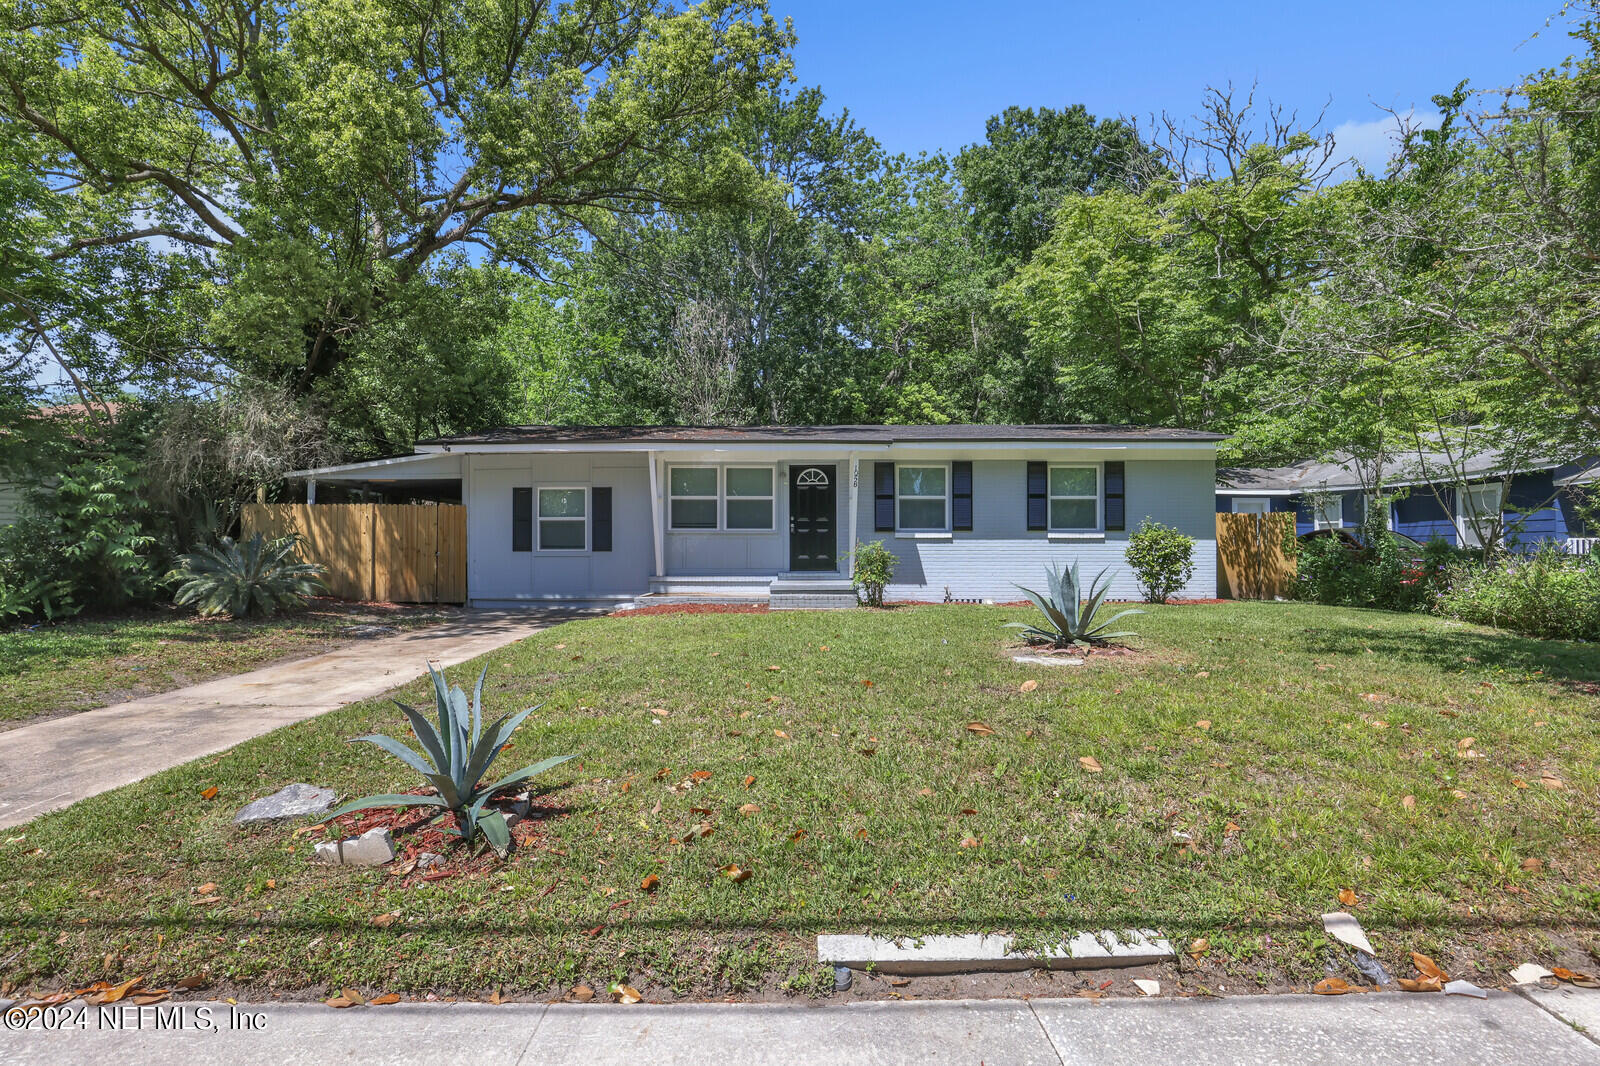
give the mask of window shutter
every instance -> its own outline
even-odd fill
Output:
[[[952,462],[951,475],[952,499],[952,530],[969,531],[973,529],[973,476],[972,463],[968,461]]]
[[[895,527],[895,464],[891,462],[875,462],[874,467],[875,497],[875,530],[880,532],[893,531]]]
[[[610,552],[612,548],[612,487],[592,487],[591,492],[592,524],[591,535],[591,550],[597,552]]]
[[[1107,531],[1121,531],[1126,529],[1125,476],[1125,463],[1121,461],[1104,463],[1104,526]]]
[[[1026,488],[1027,492],[1026,507],[1027,530],[1046,530],[1048,526],[1048,502],[1047,498],[1048,478],[1048,464],[1044,462],[1027,462]]]
[[[512,489],[512,551],[517,552],[531,552],[533,543],[533,488],[518,487]]]

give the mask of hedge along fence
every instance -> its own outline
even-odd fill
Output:
[[[1236,599],[1271,599],[1288,597],[1295,585],[1296,563],[1286,547],[1293,542],[1296,515],[1285,512],[1270,514],[1216,514],[1216,538],[1218,557],[1218,593],[1220,597]]]
[[[248,504],[242,512],[241,523],[245,539],[260,531],[268,539],[298,532],[304,538],[303,557],[328,569],[323,578],[331,594],[343,599],[425,603],[460,603],[466,600],[466,508],[458,504]]]

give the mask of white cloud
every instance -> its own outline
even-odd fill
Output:
[[[1398,147],[1400,123],[1396,115],[1383,114],[1370,121],[1346,121],[1333,129],[1332,134],[1335,144],[1335,157],[1343,162],[1337,177],[1353,177],[1355,168],[1349,161],[1354,160],[1370,172],[1381,174]],[[1437,129],[1441,121],[1439,113],[1429,111],[1419,112],[1412,110],[1399,115],[1418,128]]]

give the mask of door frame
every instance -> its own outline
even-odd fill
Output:
[[[838,463],[808,462],[789,465],[789,486],[788,491],[789,527],[787,547],[788,570],[798,572],[833,573],[838,571],[837,529],[839,500],[838,483]],[[832,565],[825,567],[806,567],[797,565],[795,554],[795,507],[800,489],[799,478],[804,471],[813,468],[826,472],[828,478],[827,493],[831,501],[830,531],[833,541],[829,555],[834,559]]]

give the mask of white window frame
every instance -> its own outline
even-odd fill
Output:
[[[1382,504],[1382,508],[1384,524],[1384,530],[1393,532],[1394,523],[1393,502],[1392,498]],[[1375,493],[1366,493],[1363,497],[1363,514],[1370,514],[1373,509],[1379,508],[1381,500]]]
[[[719,487],[721,499],[719,506],[719,528],[724,532],[757,534],[774,532],[777,527],[777,493],[778,479],[776,466],[772,464],[748,463],[735,463],[722,466],[719,473]],[[730,527],[727,522],[727,505],[730,500],[741,501],[767,500],[770,504],[770,524],[765,527]],[[764,470],[770,473],[770,496],[730,496],[727,490],[727,472],[733,470]]]
[[[950,462],[895,462],[895,531],[911,534],[924,533],[952,533],[952,479]],[[927,501],[937,498],[932,496],[906,496],[901,493],[900,473],[902,469],[942,469],[944,473],[944,522],[940,527],[908,526],[902,521],[900,506],[902,500]]]
[[[668,531],[693,534],[726,533],[755,535],[775,532],[778,527],[779,478],[777,465],[772,463],[747,463],[683,462],[668,465],[665,482],[666,497],[665,518]],[[734,496],[735,500],[769,500],[771,504],[771,524],[766,527],[729,528],[727,524],[727,504],[728,500],[726,471],[734,469],[757,469],[770,471],[772,496]],[[674,522],[672,504],[674,500],[714,500],[716,505],[716,524],[710,527],[679,527]],[[712,470],[716,479],[716,492],[712,495],[677,495],[672,492],[672,473],[680,469]]]
[[[1271,500],[1267,497],[1235,497],[1232,502],[1232,514],[1253,514],[1266,515],[1271,513]]]
[[[540,553],[547,553],[555,555],[572,555],[590,552],[592,543],[592,500],[589,485],[553,484],[534,486],[533,510],[535,550]],[[580,491],[583,495],[583,514],[581,518],[567,517],[543,517],[541,513],[541,498],[544,491]],[[577,548],[545,547],[543,540],[544,522],[582,523],[584,533],[582,546]]]
[[[1343,509],[1344,503],[1343,495],[1333,494],[1327,498],[1312,500],[1312,522],[1314,530],[1337,529],[1344,529]],[[1337,516],[1330,521],[1327,510],[1330,506],[1337,508]]]
[[[1473,518],[1489,518],[1487,524],[1492,528],[1503,523],[1505,504],[1504,485],[1498,482],[1489,482],[1457,486],[1454,522],[1456,528],[1459,546],[1466,548],[1480,548],[1484,545],[1473,527]],[[1495,509],[1470,510],[1475,496],[1483,496],[1492,492]]]
[[[1047,532],[1064,533],[1091,533],[1103,531],[1104,521],[1104,472],[1102,463],[1062,463],[1048,463],[1046,475],[1046,510]],[[1081,527],[1056,526],[1053,521],[1051,504],[1056,500],[1084,500],[1092,498],[1084,495],[1058,496],[1053,493],[1051,485],[1051,473],[1056,469],[1089,469],[1095,471],[1096,487],[1093,497],[1095,501],[1095,520],[1093,526]]]

